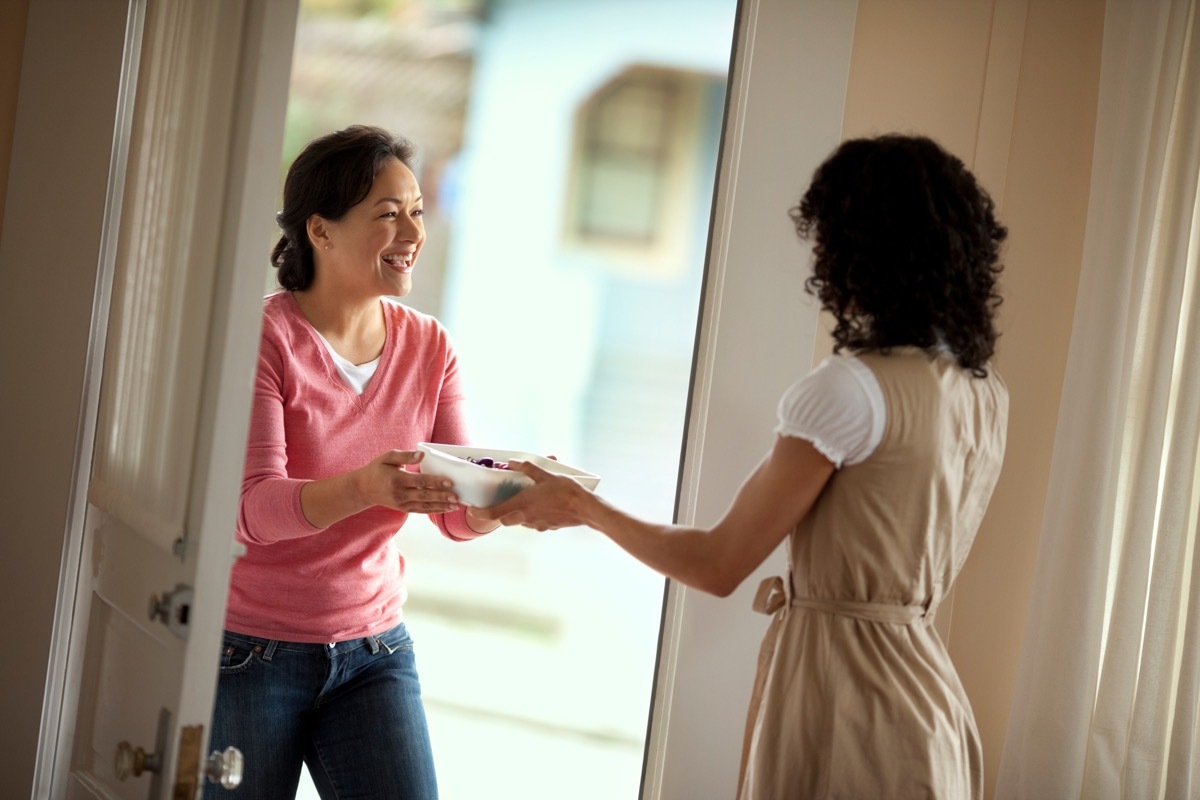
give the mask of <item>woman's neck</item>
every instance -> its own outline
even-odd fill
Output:
[[[302,313],[315,330],[324,337],[338,354],[355,364],[365,363],[380,357],[386,338],[386,328],[381,299],[377,297],[353,302],[329,293],[310,288],[304,291],[292,292]]]

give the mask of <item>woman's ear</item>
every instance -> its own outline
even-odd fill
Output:
[[[331,246],[329,227],[325,219],[315,214],[309,217],[306,223],[307,235],[314,250],[329,250]]]

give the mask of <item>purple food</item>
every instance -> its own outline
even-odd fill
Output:
[[[465,460],[483,467],[505,470],[511,469],[507,463],[502,461],[497,461],[487,456],[478,458],[465,457]]]

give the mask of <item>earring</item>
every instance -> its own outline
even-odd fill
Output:
[[[329,250],[330,248],[330,246],[327,242],[324,246],[324,250]]]

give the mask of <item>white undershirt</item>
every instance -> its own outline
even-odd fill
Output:
[[[774,432],[779,435],[802,438],[811,443],[838,468],[862,462],[874,452],[882,438],[887,417],[883,393],[876,376],[863,362],[851,355],[836,355],[824,358],[815,370],[789,387],[778,404],[778,424]]]
[[[328,351],[340,376],[358,395],[362,394],[367,384],[373,376],[379,364],[380,357],[360,365],[354,364],[336,352],[327,340],[317,331],[318,336]]]

